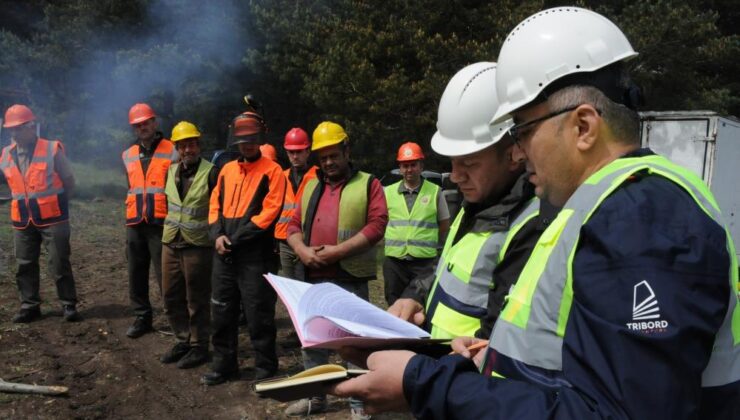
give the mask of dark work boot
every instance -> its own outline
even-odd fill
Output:
[[[182,369],[187,369],[195,367],[202,365],[206,363],[208,358],[208,351],[206,347],[200,346],[193,346],[186,355],[179,360],[177,364],[177,368]]]
[[[255,375],[254,379],[257,380],[262,380],[275,376],[275,375],[277,371],[275,370],[270,370],[262,368],[256,368],[255,371]]]
[[[143,316],[138,316],[135,320],[131,327],[127,330],[126,335],[131,338],[137,338],[149,332],[153,331],[151,318]]]
[[[18,313],[12,318],[12,323],[29,323],[41,317],[41,312],[39,306],[34,308],[24,308],[20,309]]]
[[[212,386],[221,384],[238,377],[238,371],[222,372],[214,371],[207,373],[201,377],[201,383],[207,386]]]
[[[75,305],[63,305],[63,317],[66,322],[81,322],[82,318],[76,309]]]
[[[177,362],[183,358],[191,349],[188,343],[178,342],[166,353],[160,357],[160,362],[164,364],[168,364],[172,363]]]

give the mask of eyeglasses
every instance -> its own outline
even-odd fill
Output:
[[[578,104],[565,108],[561,110],[552,112],[533,120],[514,125],[508,130],[508,134],[513,138],[517,145],[521,146],[522,137],[528,131],[526,130],[533,128],[537,124],[560,115],[570,112],[584,104]],[[601,115],[601,111],[597,109],[596,111]]]

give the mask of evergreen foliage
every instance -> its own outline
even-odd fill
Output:
[[[184,118],[197,124],[203,133],[207,149],[224,147],[230,119],[243,110],[242,95],[252,92],[264,105],[272,144],[280,145],[285,131],[300,125],[310,133],[321,120],[329,119],[344,125],[350,135],[353,157],[357,166],[381,175],[394,166],[395,150],[404,141],[418,141],[431,156],[428,142],[435,129],[436,107],[447,81],[459,68],[477,61],[494,61],[504,37],[521,19],[542,8],[558,6],[564,2],[533,0],[514,1],[446,0],[309,0],[296,2],[288,0],[220,0],[208,2],[164,0],[33,0],[26,2],[0,1],[4,12],[0,20],[0,90],[28,91],[28,101],[44,122],[46,134],[63,139],[73,155],[108,163],[115,162],[132,138],[126,118],[128,108],[135,102],[147,101],[158,111],[166,135],[173,124]],[[740,115],[740,42],[737,7],[732,0],[697,1],[659,0],[607,1],[595,0],[576,2],[606,15],[623,29],[640,55],[630,63],[634,77],[647,94],[647,110],[708,109],[725,114]],[[426,168],[446,171],[448,163],[441,157],[432,157]],[[0,105],[7,106],[8,99],[0,98]]]

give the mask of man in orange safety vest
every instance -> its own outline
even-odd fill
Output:
[[[68,200],[70,192],[74,187],[75,181],[61,141],[38,138],[36,119],[30,108],[16,104],[7,109],[3,123],[3,128],[9,129],[13,143],[3,149],[0,158],[0,168],[6,177],[12,196],[10,215],[14,229],[15,255],[18,266],[16,280],[21,299],[21,308],[11,321],[15,323],[27,323],[41,317],[39,288],[40,278],[39,260],[41,244],[45,242],[49,257],[50,272],[56,283],[57,294],[62,303],[64,320],[71,322],[82,320],[76,309],[77,299],[75,284],[70,261],[70,234]]]
[[[150,261],[153,266],[160,292],[162,279],[161,260],[163,226],[167,213],[167,198],[165,192],[165,184],[166,174],[171,163],[178,160],[178,155],[173,143],[159,132],[155,113],[149,105],[137,102],[129,111],[129,120],[136,138],[136,142],[123,152],[122,157],[127,172],[129,189],[126,199],[126,231],[129,295],[133,311],[136,317],[126,334],[131,338],[137,338],[152,330],[152,309],[149,297],[149,273]]]

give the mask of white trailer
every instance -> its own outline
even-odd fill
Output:
[[[641,112],[641,137],[642,145],[697,173],[710,188],[718,202],[736,246],[740,246],[740,122],[736,117],[723,117],[711,111],[667,111],[663,112]]]

